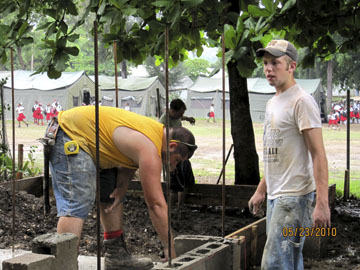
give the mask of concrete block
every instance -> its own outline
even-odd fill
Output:
[[[21,256],[16,257],[6,260],[2,262],[2,269],[5,270],[46,270],[53,269],[52,265],[55,259],[55,257],[51,255],[36,254],[32,253],[28,253]]]
[[[213,241],[220,241],[224,238],[211,236],[193,235],[179,235],[181,236],[177,236],[174,240],[175,248],[176,255],[179,256],[186,253],[191,250],[196,248],[208,242]]]
[[[172,261],[172,265],[173,266],[169,267],[168,263],[160,264],[155,265],[154,269],[161,270],[169,269],[188,270],[216,270],[220,269],[224,270],[228,270],[241,269],[239,268],[234,268],[233,257],[234,250],[232,246],[238,244],[238,240],[231,240],[219,238],[222,240],[214,241],[210,241],[186,253],[181,255]],[[205,241],[207,238],[198,238],[199,242],[201,239]],[[196,241],[196,239],[191,239],[191,241]],[[240,266],[237,263],[236,267]]]
[[[76,235],[69,233],[61,234],[53,233],[49,233],[37,237],[33,240],[32,251],[34,253],[42,254],[46,254],[55,256],[55,261],[53,264],[52,270],[78,270],[77,253],[77,244],[78,238]]]

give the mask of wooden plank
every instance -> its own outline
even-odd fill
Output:
[[[27,178],[16,180],[15,183],[15,187],[16,191],[25,191],[30,194],[32,194],[38,197],[40,197],[41,196],[43,192],[42,188],[43,184],[43,176],[39,176],[35,177]],[[12,188],[12,181],[8,181],[10,182],[5,182],[0,184],[0,185],[10,189]]]

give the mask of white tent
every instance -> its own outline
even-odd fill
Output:
[[[56,100],[58,101],[64,110],[77,106],[79,106],[84,103],[90,104],[95,95],[95,89],[93,81],[88,77],[84,71],[74,72],[62,72],[61,78],[55,79],[49,79],[46,73],[33,75],[33,71],[16,70],[14,73],[14,87],[15,107],[18,103],[22,103],[25,109],[24,113],[28,120],[32,118],[32,108],[36,100],[43,105],[43,109],[48,104]],[[12,104],[12,89],[10,73],[3,73],[3,75],[8,78],[3,90],[4,92],[4,103]],[[8,112],[7,119],[11,116]]]
[[[164,86],[160,82],[157,76],[145,78],[143,77],[132,77],[125,79],[118,77],[118,103],[120,108],[124,108],[127,103],[129,104],[131,111],[147,116],[156,116],[158,113],[157,102],[158,92],[160,99],[160,109],[165,105],[165,90]],[[102,96],[101,99],[102,105],[109,106],[116,106],[115,77],[110,76],[100,75],[99,78],[99,86],[102,92]],[[90,79],[94,80],[93,75]]]
[[[211,104],[214,104],[215,116],[217,118],[222,118],[222,78],[217,76],[218,77],[199,77],[192,86],[188,88],[187,102],[187,114],[196,117],[200,117],[205,118],[209,109]],[[249,96],[251,118],[255,122],[261,122],[264,120],[265,108],[267,101],[274,95],[276,91],[274,87],[270,86],[265,78],[249,78],[247,81]],[[307,91],[312,95],[322,110],[325,104],[323,91],[320,79],[297,79],[296,81]],[[229,103],[229,84],[228,79],[226,76],[225,89],[225,98],[226,118],[230,120]]]

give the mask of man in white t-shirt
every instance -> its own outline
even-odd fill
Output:
[[[330,211],[328,201],[328,166],[323,141],[319,108],[313,98],[297,84],[294,78],[294,72],[296,68],[297,52],[293,44],[285,40],[273,40],[264,48],[257,50],[257,57],[263,57],[264,72],[270,85],[276,87],[276,95],[267,102],[264,125],[264,176],[257,189],[249,202],[249,208],[254,214],[258,214],[267,192],[267,239],[264,250],[261,269],[303,269],[303,263],[302,250],[305,238],[303,235],[313,227],[330,227]],[[316,189],[316,204],[313,208],[314,194]]]

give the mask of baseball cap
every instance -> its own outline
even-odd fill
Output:
[[[271,40],[273,41],[269,42],[266,48],[261,48],[256,51],[256,52],[257,57],[263,57],[266,51],[267,52],[275,57],[279,57],[284,55],[288,55],[292,60],[297,61],[297,51],[293,44],[291,42],[284,40]]]

